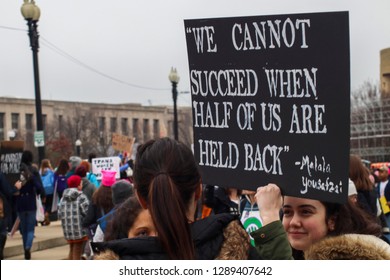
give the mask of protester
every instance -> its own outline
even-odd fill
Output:
[[[61,159],[57,168],[55,172],[54,173],[54,188],[58,195],[58,199],[61,199],[64,191],[68,186],[67,185],[67,179],[66,174],[68,173],[69,169],[69,164],[67,160],[65,159]]]
[[[76,173],[75,172],[75,171],[78,166],[79,166],[82,161],[82,160],[80,157],[76,156],[71,156],[69,159],[69,169],[66,175],[67,179],[68,178]]]
[[[157,234],[152,219],[148,210],[142,208],[138,200],[134,195],[126,200],[118,207],[114,216],[108,223],[105,238],[106,241],[118,240],[116,242],[118,246],[123,246],[126,241],[126,238],[133,238],[145,236],[156,236]],[[118,260],[119,256],[110,250],[108,250],[94,256],[94,260]],[[136,241],[140,248],[133,248],[136,250],[145,250],[146,246],[148,246],[148,239],[140,238]]]
[[[390,205],[390,188],[389,171],[389,167],[385,165],[382,165],[379,169],[378,177],[379,181],[377,185],[377,191],[379,200],[380,199],[381,203],[381,207],[384,215],[383,228],[386,232],[384,232],[386,237],[390,242],[390,235],[389,231],[390,225],[390,211],[386,210]],[[387,208],[386,206],[387,203]]]
[[[12,211],[10,203],[12,196],[17,194],[18,190],[15,186],[13,188],[8,181],[5,175],[0,171],[0,260],[4,260],[4,255],[3,253],[7,238],[8,231],[10,231],[9,225],[12,217]]]
[[[226,213],[230,213],[239,216],[240,214],[239,207],[241,196],[241,191],[235,188],[229,187],[231,188],[226,188],[210,185],[206,185],[203,192],[204,198],[204,203],[207,207],[211,208],[214,214]]]
[[[31,249],[33,242],[36,223],[36,216],[37,204],[36,200],[38,195],[41,197],[42,203],[45,203],[45,193],[38,170],[32,166],[33,160],[33,155],[31,151],[27,150],[22,153],[20,170],[21,172],[21,179],[14,184],[16,188],[20,189],[19,195],[17,197],[16,204],[18,216],[20,223],[19,227],[22,235],[24,251],[24,256],[26,260],[31,260]]]
[[[116,171],[106,170],[102,170],[102,181],[101,186],[94,193],[92,197],[92,202],[89,206],[86,218],[85,218],[83,223],[84,227],[89,228],[89,238],[92,240],[96,230],[97,226],[97,220],[103,216],[111,211],[114,206],[112,199],[112,191],[111,186],[115,183],[116,179],[115,180]]]
[[[99,187],[99,183],[95,174],[92,173],[91,168],[91,164],[87,161],[83,160],[80,164],[79,166],[84,166],[84,167],[86,171],[86,177],[90,183],[91,182],[97,189]]]
[[[362,234],[371,235],[378,238],[382,236],[380,225],[375,221],[373,217],[357,206],[349,202],[343,204],[324,202],[317,200],[285,196],[283,206],[283,225],[287,233],[288,238],[294,251],[294,259],[300,259],[304,258],[304,251],[309,250],[311,246],[327,237],[349,234]]]
[[[89,203],[91,203],[93,194],[96,190],[95,186],[87,179],[87,170],[84,165],[80,164],[76,169],[75,171],[75,175],[77,175],[81,177],[82,183],[82,192],[87,196]]]
[[[114,183],[111,188],[112,190],[112,201],[115,207],[111,211],[102,217],[98,219],[98,226],[93,239],[94,242],[97,242],[105,240],[105,234],[107,225],[113,217],[117,216],[117,208],[127,199],[132,196],[134,196],[134,192],[133,187],[127,180],[122,179]]]
[[[58,217],[60,218],[65,239],[66,239],[69,245],[69,253],[68,260],[80,260],[84,247],[84,245],[88,239],[87,233],[86,229],[82,225],[82,219],[86,216],[89,203],[88,198],[81,192],[82,184],[81,177],[77,175],[72,175],[67,179],[68,187],[64,192],[58,208]]]
[[[88,163],[90,164],[89,175],[88,173],[88,178],[98,189],[100,186],[100,181],[99,179],[98,181],[96,176],[92,171],[92,163],[93,159],[97,157],[95,153],[89,153],[88,156]]]
[[[283,257],[285,256],[273,256],[274,248],[278,246],[283,247],[292,255],[286,235],[268,236],[262,251],[270,254],[259,256],[254,248],[250,245],[248,235],[242,227],[237,217],[228,213],[212,215],[204,219],[195,221],[195,216],[197,201],[201,195],[201,176],[191,149],[181,143],[169,138],[163,138],[155,140],[151,140],[138,147],[134,170],[134,184],[139,201],[143,208],[149,210],[157,233],[157,237],[151,236],[109,241],[102,243],[93,243],[94,252],[101,252],[110,249],[122,259],[237,259]],[[268,210],[274,214],[268,216],[276,216],[276,220],[268,221],[278,223],[281,228],[278,214],[281,204],[274,208]],[[263,231],[269,227],[264,224]]]
[[[43,220],[42,225],[46,226],[50,225],[50,215],[52,211],[53,198],[54,190],[54,173],[49,159],[43,159],[41,163],[41,167],[40,168],[39,173],[41,177],[42,183],[45,190],[46,198],[44,205],[45,215],[44,222]]]
[[[356,188],[357,192],[357,202],[360,207],[369,213],[374,217],[377,217],[377,211],[378,213],[377,204],[377,196],[374,187],[374,185],[370,179],[370,172],[363,164],[360,157],[356,155],[350,155],[349,166],[349,177],[353,182]]]

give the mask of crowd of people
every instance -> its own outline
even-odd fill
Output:
[[[50,226],[50,218],[55,211],[61,222],[64,236],[69,245],[68,259],[75,260],[85,259],[104,260],[127,259],[268,259],[281,260],[304,259],[390,259],[390,213],[388,209],[390,202],[389,166],[382,165],[378,170],[369,170],[357,155],[350,155],[348,200],[343,204],[292,196],[283,196],[279,187],[274,184],[259,187],[256,191],[238,189],[233,186],[228,187],[203,185],[200,171],[191,149],[182,143],[169,138],[148,141],[138,147],[135,161],[122,161],[119,180],[117,171],[102,171],[102,178],[98,181],[91,169],[92,154],[86,161],[74,155],[68,159],[62,159],[54,169],[48,159],[42,160],[40,167],[34,166],[31,151],[23,151],[21,163],[21,176],[14,186],[9,185],[4,175],[0,173],[1,192],[0,217],[0,244],[2,253],[7,237],[10,208],[2,201],[8,201],[11,196],[16,198],[17,217],[25,251],[25,259],[31,259],[31,250],[36,224],[36,197],[40,196],[44,206],[45,216],[41,226]]]

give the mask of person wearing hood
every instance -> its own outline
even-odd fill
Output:
[[[68,187],[64,192],[58,208],[58,216],[61,221],[64,236],[69,245],[69,260],[80,260],[83,252],[84,246],[88,239],[87,233],[86,229],[82,227],[82,219],[86,216],[88,208],[89,201],[85,194],[82,193],[82,181],[80,176],[76,175],[72,175],[67,179]]]

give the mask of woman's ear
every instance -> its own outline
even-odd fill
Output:
[[[136,191],[136,196],[139,202],[143,209],[148,209],[147,204],[147,203],[138,193],[138,191]]]
[[[336,218],[335,216],[331,216],[328,220],[327,223],[329,233],[330,232],[334,231],[335,229],[336,222]]]

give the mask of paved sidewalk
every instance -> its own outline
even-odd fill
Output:
[[[42,226],[40,225],[35,228],[35,237],[33,242],[33,246],[31,250],[31,259],[52,260],[57,260],[66,259],[68,252],[68,246],[66,241],[64,238],[60,221],[54,221],[48,226]],[[5,260],[10,259],[24,259],[24,250],[23,246],[22,237],[18,230],[13,237],[8,236],[5,247],[4,252],[4,256]]]

